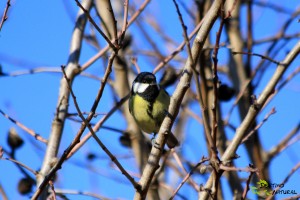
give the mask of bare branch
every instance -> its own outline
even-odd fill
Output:
[[[289,173],[279,185],[283,185],[287,183],[289,179],[300,167],[300,162],[294,166]],[[272,195],[268,196],[269,197],[265,199],[267,200],[271,200],[276,193],[276,191],[277,191],[281,188],[278,186],[274,191],[273,189]]]
[[[137,71],[137,73],[140,73],[141,72],[140,67],[137,62],[137,58],[136,57],[132,57],[131,60],[131,62],[135,67]]]
[[[286,57],[282,63],[282,64],[278,65],[277,69],[273,75],[273,76],[269,82],[264,89],[262,93],[257,100],[256,105],[252,105],[249,110],[248,113],[238,129],[237,130],[232,142],[227,149],[222,158],[223,161],[231,160],[231,159],[234,155],[237,148],[242,140],[245,133],[249,128],[253,121],[256,117],[260,110],[266,102],[268,98],[272,95],[274,89],[289,65],[295,58],[299,53],[300,51],[300,43],[299,41]]]
[[[261,39],[254,41],[254,44],[259,44],[263,43],[272,42],[279,40],[287,40],[295,38],[299,38],[300,37],[300,33],[293,33],[295,34],[283,35],[277,35]]]
[[[127,96],[126,96],[118,102],[116,104],[104,117],[97,122],[93,129],[95,133],[96,132],[97,132],[111,115],[116,111],[128,100],[129,96],[128,94]],[[91,136],[92,138],[92,133],[90,132],[83,137],[82,138],[79,143],[75,145],[75,146],[69,153],[67,157],[67,159],[68,159],[73,156],[73,154],[77,152],[87,141]]]
[[[110,46],[108,45],[101,50],[95,55],[91,58],[84,64],[82,66],[81,71],[84,71],[86,69],[91,65],[104,54],[108,50]],[[150,0],[145,0],[137,11],[133,14],[131,18],[128,22],[126,28],[128,28],[133,23],[146,7],[149,4]],[[118,38],[121,37],[122,33],[121,31],[119,34],[118,32]]]
[[[171,60],[180,52],[182,51],[186,43],[184,40],[171,54],[166,57],[165,58],[165,59],[158,64],[153,71],[154,74],[158,72],[161,69]],[[189,37],[189,39],[190,41],[199,30],[203,22],[203,19],[195,28],[190,34]]]
[[[270,116],[276,113],[275,107],[273,107],[270,111],[264,118],[260,124],[259,124],[252,130],[243,138],[242,143],[246,142],[264,123],[268,120]]]
[[[296,68],[284,81],[279,84],[277,89],[276,89],[275,93],[277,93],[291,80],[298,74],[300,73],[300,66]]]
[[[277,68],[269,82],[266,86],[257,100],[255,107],[254,104],[250,107],[246,116],[240,125],[237,129],[233,139],[229,146],[227,148],[225,152],[222,157],[222,161],[226,163],[228,162],[230,163],[234,157],[236,151],[238,147],[241,143],[245,133],[250,127],[253,122],[253,121],[257,116],[259,112],[268,99],[272,94],[277,84],[283,75],[287,68],[300,52],[300,42],[298,42],[282,62]],[[211,175],[210,177],[206,184],[205,188],[211,188],[212,186],[213,177]],[[205,192],[205,195],[202,195],[201,199],[205,199],[207,198],[207,194]]]
[[[0,24],[0,32],[4,23],[8,18],[7,13],[10,6],[11,6],[10,1],[11,0],[7,0],[6,7],[3,14]]]
[[[248,2],[250,1],[254,3],[252,4],[256,4],[255,5],[267,8],[269,8],[277,12],[279,12],[287,14],[291,14],[293,11],[289,9],[282,6],[277,5],[270,2],[256,1],[251,0],[247,0]]]
[[[279,144],[275,145],[269,152],[267,152],[266,158],[266,162],[268,163],[277,155],[285,149],[292,143],[291,140],[299,131],[300,129],[300,123],[298,123],[298,125],[288,134],[281,140],[280,140]]]
[[[67,117],[70,91],[68,89],[68,84],[64,78],[62,78],[60,84],[59,93],[57,103],[57,112],[54,118],[53,118],[51,130],[46,151],[40,173],[37,177],[37,187],[39,187],[51,169],[52,168],[51,164],[56,158],[60,143],[61,138],[63,131],[65,121]],[[71,41],[70,50],[70,54],[67,65],[66,70],[66,74],[67,74],[71,84],[75,78],[78,73],[78,63],[80,55],[82,41],[84,33],[84,30],[87,20],[83,11],[80,8],[77,18]],[[92,4],[92,0],[84,0],[83,5],[86,10],[90,10]],[[47,190],[43,190],[41,197],[41,199],[45,199],[47,195]],[[34,199],[38,197],[42,191],[38,189],[35,194]],[[44,187],[48,182],[44,182]]]
[[[111,200],[111,198],[107,198],[101,195],[90,192],[77,190],[62,189],[56,188],[56,194],[63,194],[80,195],[85,196],[92,197],[96,199],[103,200]]]
[[[156,141],[157,146],[154,148],[152,148],[147,164],[143,172],[140,182],[142,188],[141,191],[136,191],[134,199],[136,200],[145,198],[155,172],[157,170],[159,161],[161,156],[163,147],[166,142],[168,134],[170,131],[175,119],[177,115],[183,98],[186,92],[189,87],[192,76],[193,63],[191,59],[188,59],[183,70],[182,76],[178,85],[177,86],[175,91],[172,96],[170,105],[168,110],[169,116],[165,118],[160,128]],[[221,0],[216,0],[211,7],[204,19],[201,28],[196,37],[193,43],[192,52],[192,58],[196,60],[199,56],[201,50],[202,50],[204,43],[211,28],[217,18],[219,9],[220,9],[222,2]]]
[[[268,60],[278,65],[282,64],[281,63],[271,58],[260,54],[248,52],[238,52],[232,51],[233,56],[234,55],[238,54],[251,55],[260,57],[260,58]]]
[[[49,181],[50,189],[51,193],[49,198],[52,200],[56,200],[56,194],[53,182],[52,180]]]
[[[210,159],[206,158],[203,157],[200,162],[195,165],[191,170],[184,178],[176,189],[173,193],[171,197],[168,199],[170,200],[174,199],[175,196],[183,185],[188,181],[190,177],[199,166]]]
[[[17,164],[18,165],[26,169],[35,175],[36,175],[40,172],[34,170],[28,166],[19,161],[15,160],[16,159],[8,158],[0,157],[1,160],[5,160],[10,161]]]
[[[220,170],[221,169],[225,171],[231,171],[244,172],[257,173],[260,171],[256,168],[250,167],[244,168],[240,168],[228,166],[221,164],[220,166]]]
[[[5,193],[4,188],[3,189],[1,182],[0,184],[0,193],[3,199],[4,200],[8,200],[7,194]]]
[[[34,68],[27,70],[14,71],[9,73],[4,73],[3,76],[10,76],[14,77],[24,75],[30,74],[45,73],[57,73],[61,74],[61,68],[59,67],[38,67]],[[81,72],[80,75],[83,76],[99,81],[102,79],[97,76],[90,73],[85,72]]]
[[[242,200],[243,198],[243,200],[247,198],[246,197],[250,187],[250,183],[251,179],[254,174],[255,173],[251,171],[248,178],[246,182],[246,186],[243,192]],[[251,168],[251,165],[250,166]]]
[[[89,20],[93,25],[96,29],[106,41],[113,50],[116,51],[118,47],[115,46],[106,35],[100,28],[93,19],[90,15],[88,11],[84,8],[78,0],[75,0],[77,4],[83,11],[87,16]]]
[[[299,199],[300,198],[300,194],[298,195],[292,196],[287,198],[281,199],[284,200],[292,200]]]
[[[83,115],[81,111],[77,102],[76,97],[70,85],[68,85],[70,91],[75,105],[77,111],[79,116],[88,128],[92,134],[92,135],[97,142],[103,150],[111,159],[116,165],[124,175],[125,175],[135,188],[136,189],[138,190],[140,187],[134,180],[130,175],[123,167],[119,162],[117,159],[108,149],[101,141],[97,136],[89,123],[89,118],[86,119]],[[108,63],[108,68],[111,68],[113,61],[115,57],[115,54],[113,53],[110,58],[109,65]],[[69,82],[66,74],[64,70],[63,68],[63,70],[64,76],[67,81],[68,82]],[[66,159],[67,154],[70,152],[71,148],[67,151],[69,152],[64,153],[65,154],[65,158],[63,157],[61,158]],[[58,168],[56,169],[61,168],[59,167],[61,166],[57,165]],[[77,138],[80,139],[80,137]],[[80,141],[76,142],[77,143]],[[73,147],[75,146],[74,144]]]
[[[216,144],[214,141],[214,137],[215,136],[211,135],[211,129],[209,125],[208,114],[206,109],[205,108],[203,99],[200,87],[200,82],[197,73],[195,69],[195,61],[192,55],[189,38],[187,34],[187,28],[184,23],[183,19],[178,6],[175,0],[173,0],[174,3],[178,14],[181,25],[183,30],[183,34],[187,48],[188,54],[188,59],[190,59],[192,64],[191,64],[193,72],[195,73],[195,78],[196,86],[199,97],[199,101],[203,118],[203,122],[205,133],[205,135],[208,141],[210,148],[211,153],[216,161],[219,160],[217,154]]]
[[[113,61],[116,55],[117,54],[113,53],[112,54],[109,60],[103,80],[99,89],[93,105],[92,106],[90,113],[87,118],[84,118],[77,103],[76,98],[71,88],[70,80],[67,76],[67,74],[63,66],[62,69],[64,74],[64,78],[66,79],[67,86],[74,101],[74,103],[79,115],[84,122],[80,128],[74,139],[67,149],[66,149],[61,157],[56,163],[49,173],[44,179],[43,181],[34,195],[32,199],[36,199],[40,194],[43,189],[48,183],[48,182],[52,176],[56,173],[56,171],[60,169],[63,162],[67,159],[68,155],[75,146],[79,141],[86,127],[89,129],[92,135],[95,139],[97,142],[102,148],[110,157],[120,169],[123,173],[130,181],[137,189],[139,186],[134,180],[124,169],[121,165],[113,155],[105,146],[99,139],[95,134],[89,122],[93,117],[95,113],[95,111],[101,98],[108,78],[112,70],[111,71]]]
[[[188,173],[184,167],[178,155],[175,151],[174,149],[171,149],[172,154],[174,158],[178,164],[179,166],[185,174],[189,174]],[[198,190],[199,192],[199,188],[197,183],[194,183],[196,182],[192,179],[189,179],[189,180],[191,184],[197,192]]]
[[[220,11],[220,25],[218,30],[216,34],[216,40],[212,56],[213,63],[212,68],[213,89],[213,101],[211,105],[212,112],[211,129],[211,134],[213,141],[213,146],[210,147],[212,148],[216,148],[217,138],[217,131],[218,127],[217,116],[218,94],[218,86],[219,82],[218,73],[218,55],[220,40],[224,24],[224,7],[222,4]],[[217,156],[216,149],[214,153],[214,155],[216,160]]]
[[[122,42],[124,39],[126,31],[128,27],[128,10],[129,4],[128,6],[129,0],[125,0],[124,5],[124,11],[123,26],[121,32],[120,40],[120,44],[122,44]]]
[[[37,140],[38,140],[46,144],[47,144],[48,141],[41,136],[33,130],[27,127],[18,121],[12,118],[7,114],[5,113],[0,109],[0,113],[6,118],[10,120],[11,122],[15,124],[20,128],[31,135],[32,136]]]

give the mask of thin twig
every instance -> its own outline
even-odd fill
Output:
[[[140,187],[138,183],[135,182],[135,181],[130,175],[123,167],[119,162],[118,160],[108,149],[101,141],[97,136],[89,123],[83,115],[81,111],[77,102],[76,97],[70,85],[71,84],[68,84],[69,88],[71,94],[77,111],[79,116],[88,128],[92,134],[92,135],[94,138],[104,151],[111,159],[125,176],[127,177],[130,182],[131,182],[135,189],[137,189]],[[63,68],[62,67],[64,75],[64,76],[68,83],[68,79],[66,74]],[[115,54],[113,53],[110,59],[111,60],[113,60],[115,56]],[[111,64],[112,66],[112,61],[111,62],[110,66]]]
[[[277,51],[275,50],[274,50],[276,46],[279,42],[279,38],[281,38],[289,28],[289,27],[298,15],[300,15],[300,9],[298,8],[291,16],[282,26],[281,30],[277,33],[278,37],[278,39],[273,41],[273,42],[269,47],[266,52],[264,56],[267,56],[273,58],[278,54],[283,47],[283,46],[287,44],[287,42],[283,42],[280,46]],[[265,61],[265,59],[262,59],[257,65],[253,71],[254,71],[253,74],[260,72],[261,76],[263,75],[265,70],[270,63],[271,62],[269,62],[264,65]],[[260,84],[259,83],[262,79],[258,77],[256,85]],[[274,52],[273,55],[271,55],[272,51]],[[255,84],[254,87],[255,89]],[[262,69],[264,70],[261,70]]]
[[[251,171],[248,178],[246,182],[246,186],[243,192],[242,199],[242,200],[246,199],[246,197],[250,187],[250,183],[253,175],[254,175],[255,172]],[[251,165],[250,167],[252,167]]]
[[[257,173],[260,171],[256,168],[248,167],[244,168],[240,168],[229,166],[228,166],[221,164],[220,166],[220,170],[221,168],[222,170],[230,172],[230,171],[245,172]]]
[[[225,125],[228,124],[230,117],[235,107],[241,99],[246,91],[249,85],[253,79],[255,75],[256,74],[252,74],[250,78],[247,80],[245,82],[241,89],[236,97],[235,101],[234,102],[231,106],[226,117],[225,118],[224,123]],[[297,67],[285,80],[280,83],[275,91],[272,96],[272,97],[276,95],[284,86],[300,72],[300,67]],[[264,107],[270,102],[272,98],[269,98]]]
[[[169,199],[170,200],[174,199],[175,196],[183,185],[187,182],[187,179],[188,181],[190,177],[199,166],[210,159],[206,158],[203,157],[200,162],[195,165],[191,170],[184,178],[179,185],[175,190],[172,195]]]
[[[244,94],[247,90],[249,85],[253,79],[253,75],[252,78],[247,80],[245,80],[245,82],[237,95],[234,102],[231,106],[224,120],[224,123],[225,125],[229,123],[229,120],[234,109],[242,98]]]
[[[188,35],[187,34],[187,28],[184,23],[180,10],[177,3],[176,4],[176,0],[173,0],[175,6],[177,11],[178,17],[179,15],[179,20],[181,24],[183,30],[183,34],[188,53],[188,57],[191,61],[191,67],[195,75],[194,77],[196,82],[196,85],[199,97],[199,101],[202,113],[204,125],[205,135],[211,148],[211,152],[215,160],[218,160],[217,155],[216,144],[213,140],[213,138],[210,133],[210,129],[208,121],[208,115],[206,111],[208,110],[204,109],[204,102],[202,96],[202,94],[200,88],[200,84],[199,79],[197,75],[197,73],[195,69],[195,64],[194,59],[192,55],[189,39]]]
[[[90,66],[106,52],[107,52],[110,46],[111,45],[108,45],[101,50],[95,55],[91,58],[85,63],[84,63],[80,69],[81,72],[88,68]],[[149,4],[150,0],[145,0],[137,11],[133,14],[131,18],[128,22],[126,26],[127,29],[132,23],[133,23],[146,7]],[[118,34],[118,38],[120,38],[122,34],[122,32],[119,32]]]
[[[0,113],[6,118],[8,119],[15,124],[20,128],[31,135],[32,136],[37,140],[38,140],[46,144],[47,144],[48,141],[41,136],[33,130],[27,127],[18,121],[12,118],[7,114],[5,113],[0,109]]]
[[[270,116],[276,113],[275,107],[273,107],[270,111],[265,117],[262,121],[263,122],[261,122],[252,130],[243,138],[242,143],[246,142],[262,125],[267,121]]]
[[[159,58],[159,60],[163,60],[164,58],[164,54],[163,56],[162,49],[161,51],[157,42],[152,36],[153,35],[148,32],[144,24],[140,22],[140,21],[139,19],[136,23],[136,24],[144,37],[145,37],[145,39],[149,44],[154,51],[157,55]]]
[[[158,64],[153,71],[154,74],[158,72],[161,69],[171,60],[180,52],[182,51],[186,43],[184,40],[171,54],[166,57],[165,58],[165,59]],[[203,19],[202,19],[192,32],[191,32],[189,36],[189,40],[191,40],[198,31],[200,28],[203,22]]]
[[[257,56],[263,59],[268,60],[278,65],[282,64],[280,62],[275,60],[271,58],[270,57],[255,53],[247,52],[238,52],[232,51],[233,56],[234,55],[239,54],[248,55]]]
[[[88,11],[84,8],[78,0],[75,0],[77,4],[84,12],[87,16],[89,20],[93,25],[96,29],[106,41],[113,50],[116,51],[118,47],[115,46],[106,35],[100,28],[90,15]]]
[[[192,20],[192,21],[196,21],[196,16],[195,16],[193,11],[187,7],[186,2],[189,6],[189,3],[183,0],[178,0],[179,4],[183,7],[184,11],[189,15]]]
[[[246,0],[249,1],[258,6],[266,8],[273,9],[274,11],[283,13],[288,14],[290,15],[293,11],[287,8],[282,7],[285,5],[277,5],[273,3],[269,2],[260,1]]]
[[[276,93],[277,93],[291,80],[298,74],[300,73],[300,66],[296,68],[286,79],[279,84],[275,92]]]
[[[172,154],[175,160],[178,164],[182,171],[186,174],[188,174],[188,173],[183,165],[183,163],[182,163],[180,158],[177,153],[176,153],[174,149],[171,149]],[[192,186],[193,186],[196,191],[200,191],[199,190],[198,184],[192,179],[189,179],[190,182]]]
[[[269,165],[269,164],[275,156],[282,152],[286,149],[294,144],[300,140],[300,135],[298,135],[298,136],[294,138],[289,141],[290,140],[286,141],[282,141],[285,143],[280,143],[278,147],[277,145],[274,150],[275,151],[269,151],[271,152],[267,154],[266,160],[266,164],[265,164],[266,166]]]
[[[8,160],[14,163],[16,166],[21,172],[25,177],[33,181],[34,183],[35,181],[25,169],[26,169],[31,172],[35,175],[37,175],[40,173],[36,171],[16,160],[15,157],[14,153],[12,150],[10,153],[4,149],[0,146],[0,159],[7,160]],[[3,158],[3,152],[4,152],[9,156],[11,157],[9,158]]]
[[[289,179],[294,173],[295,172],[300,168],[300,162],[294,166],[289,173],[281,183],[281,184],[278,185],[282,185],[286,184]],[[275,194],[281,187],[278,186],[274,191],[273,189],[272,195],[268,196],[269,197],[265,199],[267,200],[271,200]]]
[[[252,1],[249,1],[246,3],[247,7],[247,38],[246,42],[247,52],[252,52],[253,42],[253,13],[252,8],[253,10]],[[248,54],[246,58],[245,67],[245,71],[248,77],[251,73],[251,64],[252,58],[251,54]]]
[[[128,100],[129,96],[130,95],[127,95],[118,102],[116,104],[102,119],[97,122],[93,129],[95,133],[96,132],[103,126],[102,126],[111,115],[116,111]],[[79,150],[87,141],[91,136],[92,138],[92,133],[90,132],[83,137],[82,138],[79,143],[75,145],[75,146],[69,153],[67,157],[67,159],[68,159],[73,156],[73,154]]]
[[[118,45],[122,44],[122,43],[124,39],[125,35],[128,25],[128,10],[129,4],[128,6],[129,0],[125,0],[124,5],[124,11],[123,26],[121,32],[120,40],[120,44]]]
[[[283,81],[278,85],[277,89],[275,89],[271,97],[269,98],[264,106],[265,108],[269,103],[277,94],[286,84],[300,72],[300,67],[297,68]]]
[[[162,150],[167,140],[167,137],[170,132],[176,118],[179,112],[180,106],[185,95],[190,86],[191,81],[193,72],[191,59],[187,59],[187,61],[182,71],[181,77],[179,82],[172,96],[168,110],[168,115],[164,119],[161,125],[156,138],[156,148],[152,148],[149,156],[148,161],[145,167],[141,178],[139,182],[141,185],[141,191],[136,191],[134,198],[136,200],[141,199],[145,199],[149,188],[153,179],[155,173],[159,166],[159,162],[162,155]],[[197,32],[197,36],[193,42],[192,51],[193,59],[197,60],[203,47],[209,33],[218,16],[218,10],[221,8],[222,0],[215,0],[211,6],[208,12],[205,16],[200,30]]]
[[[57,170],[59,170],[64,161],[66,160],[68,155],[70,152],[79,141],[86,127],[86,126],[85,122],[80,128],[72,142],[69,146],[64,152],[60,159],[58,161],[56,165],[52,168],[48,174],[43,180],[38,189],[35,193],[32,198],[33,200],[37,199],[43,190],[46,185],[47,185],[49,180],[53,177]],[[109,76],[112,70],[112,63],[116,55],[115,53],[112,53],[112,55],[107,66],[105,73],[96,97],[91,109],[90,113],[86,119],[85,118],[86,122],[88,122],[92,119],[95,114],[95,111],[99,103],[103,93],[106,84]],[[69,89],[70,87],[69,78],[67,78],[66,81],[67,85],[66,85]],[[62,66],[63,73],[65,74],[64,66]]]
[[[59,194],[63,194],[78,195],[86,196],[96,198],[94,199],[105,200],[111,200],[111,198],[107,198],[102,196],[101,195],[90,192],[83,191],[77,190],[76,190],[60,189],[56,188],[56,193]]]
[[[140,67],[137,62],[137,58],[136,57],[132,57],[131,59],[131,63],[135,66],[136,69],[138,74],[141,72]]]
[[[165,32],[162,27],[157,23],[160,21],[157,21],[153,18],[145,17],[147,18],[143,18],[143,20],[153,28],[156,32],[165,42],[167,45],[168,43],[171,44],[173,46],[178,46],[177,42],[167,34]],[[140,50],[136,51],[140,53]]]
[[[62,77],[59,88],[58,98],[57,102],[56,115],[53,117],[49,140],[39,175],[36,177],[37,181],[37,185],[38,189],[33,195],[32,199],[37,199],[41,194],[41,199],[46,199],[48,190],[43,188],[48,187],[48,182],[45,177],[51,170],[53,161],[57,160],[57,155],[61,141],[62,136],[65,123],[69,107],[69,103],[70,93],[67,87],[67,84],[64,78]],[[71,84],[75,78],[78,74],[79,68],[78,64],[82,45],[82,41],[87,20],[87,18],[82,9],[79,9],[76,21],[72,35],[71,39],[70,52],[68,59],[66,70],[69,77]],[[92,0],[83,0],[82,3],[86,10],[90,10],[92,6]],[[83,132],[86,128],[84,126],[81,131]],[[54,175],[54,172],[50,177],[51,179]],[[43,182],[43,185],[40,184]]]
[[[37,67],[27,70],[20,70],[7,73],[3,73],[2,76],[10,76],[14,77],[23,75],[32,74],[43,73],[47,73],[51,72],[53,73],[57,73],[61,74],[61,68],[59,67]],[[85,72],[81,72],[80,76],[90,77],[88,78],[94,79],[98,81],[101,81],[101,78],[93,74]]]
[[[212,117],[211,134],[214,142],[212,147],[216,147],[217,137],[218,122],[217,121],[217,114],[218,94],[218,85],[219,81],[218,74],[218,56],[220,40],[224,24],[224,10],[223,6],[222,6],[219,12],[220,12],[220,25],[218,30],[216,34],[216,40],[215,45],[212,56],[213,63],[212,67],[213,79],[213,102],[211,107],[212,111]]]
[[[95,113],[93,117],[96,118],[100,115],[105,115],[108,113]],[[78,113],[68,113],[68,117],[73,116],[78,116]],[[82,112],[83,115],[87,115],[91,113],[88,112]]]
[[[50,180],[49,183],[51,190],[52,195],[51,193],[52,197],[51,200],[56,200],[56,194],[53,182],[54,181]]]
[[[5,193],[4,189],[1,184],[0,182],[0,193],[2,197],[3,200],[8,200],[7,194]]]
[[[203,120],[201,119],[199,115],[189,108],[187,107],[183,107],[183,111],[185,112],[190,116],[196,120],[199,124],[203,124]]]
[[[263,90],[261,94],[258,98],[255,104],[250,107],[245,117],[240,125],[236,130],[236,132],[230,144],[227,148],[222,157],[222,162],[232,162],[237,149],[240,145],[243,139],[245,134],[249,129],[255,119],[261,110],[261,109],[268,99],[272,94],[276,86],[286,70],[293,60],[299,55],[300,49],[300,42],[298,42],[289,53],[282,62],[282,64],[278,65],[276,70],[268,83]],[[213,187],[213,183],[214,177],[211,175],[207,182],[205,187],[209,189]],[[206,199],[208,194],[201,196],[201,199]]]
[[[190,43],[189,39],[190,40],[187,33],[187,27],[184,23],[181,12],[180,11],[179,7],[176,1],[177,0],[173,0],[174,4],[176,8],[177,13],[179,18],[179,20],[181,24],[181,26],[183,30],[183,34],[186,46],[187,46],[188,55],[191,60],[193,67],[193,69],[195,64],[194,59],[192,55]]]
[[[300,194],[293,196],[282,199],[283,200],[298,200],[300,198]]]
[[[26,169],[35,175],[37,175],[39,172],[32,169],[28,166],[19,161],[15,160],[16,159],[8,158],[0,157],[1,160],[7,160],[17,164],[18,165]]]
[[[8,12],[9,7],[11,6],[10,1],[11,0],[7,0],[6,7],[3,14],[2,19],[0,23],[0,32],[4,23],[8,18],[7,14]]]
[[[257,39],[259,40],[254,41],[254,44],[260,44],[269,42],[273,42],[279,40],[287,40],[296,38],[300,37],[300,33],[298,32],[299,33],[295,33],[287,35],[282,35],[278,34],[274,36],[268,37],[261,39]]]
[[[280,140],[279,144],[278,144],[272,148],[271,149],[266,155],[266,159],[268,163],[277,155],[285,149],[287,148],[288,144],[292,137],[293,137],[299,132],[300,128],[300,123],[298,123],[296,127],[288,134],[284,138]]]

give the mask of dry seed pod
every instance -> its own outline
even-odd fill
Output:
[[[10,131],[9,129],[7,140],[8,144],[11,148],[12,149],[17,149],[22,146],[24,142],[23,140],[18,134],[15,128],[10,128]]]

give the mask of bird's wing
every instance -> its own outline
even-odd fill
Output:
[[[128,100],[129,106],[129,112],[132,114],[133,101],[132,98],[133,98],[132,94],[130,94],[129,101]]]

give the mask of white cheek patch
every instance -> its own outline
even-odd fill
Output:
[[[134,94],[135,93],[143,93],[149,86],[149,84],[147,83],[142,83],[136,82],[133,87]]]

